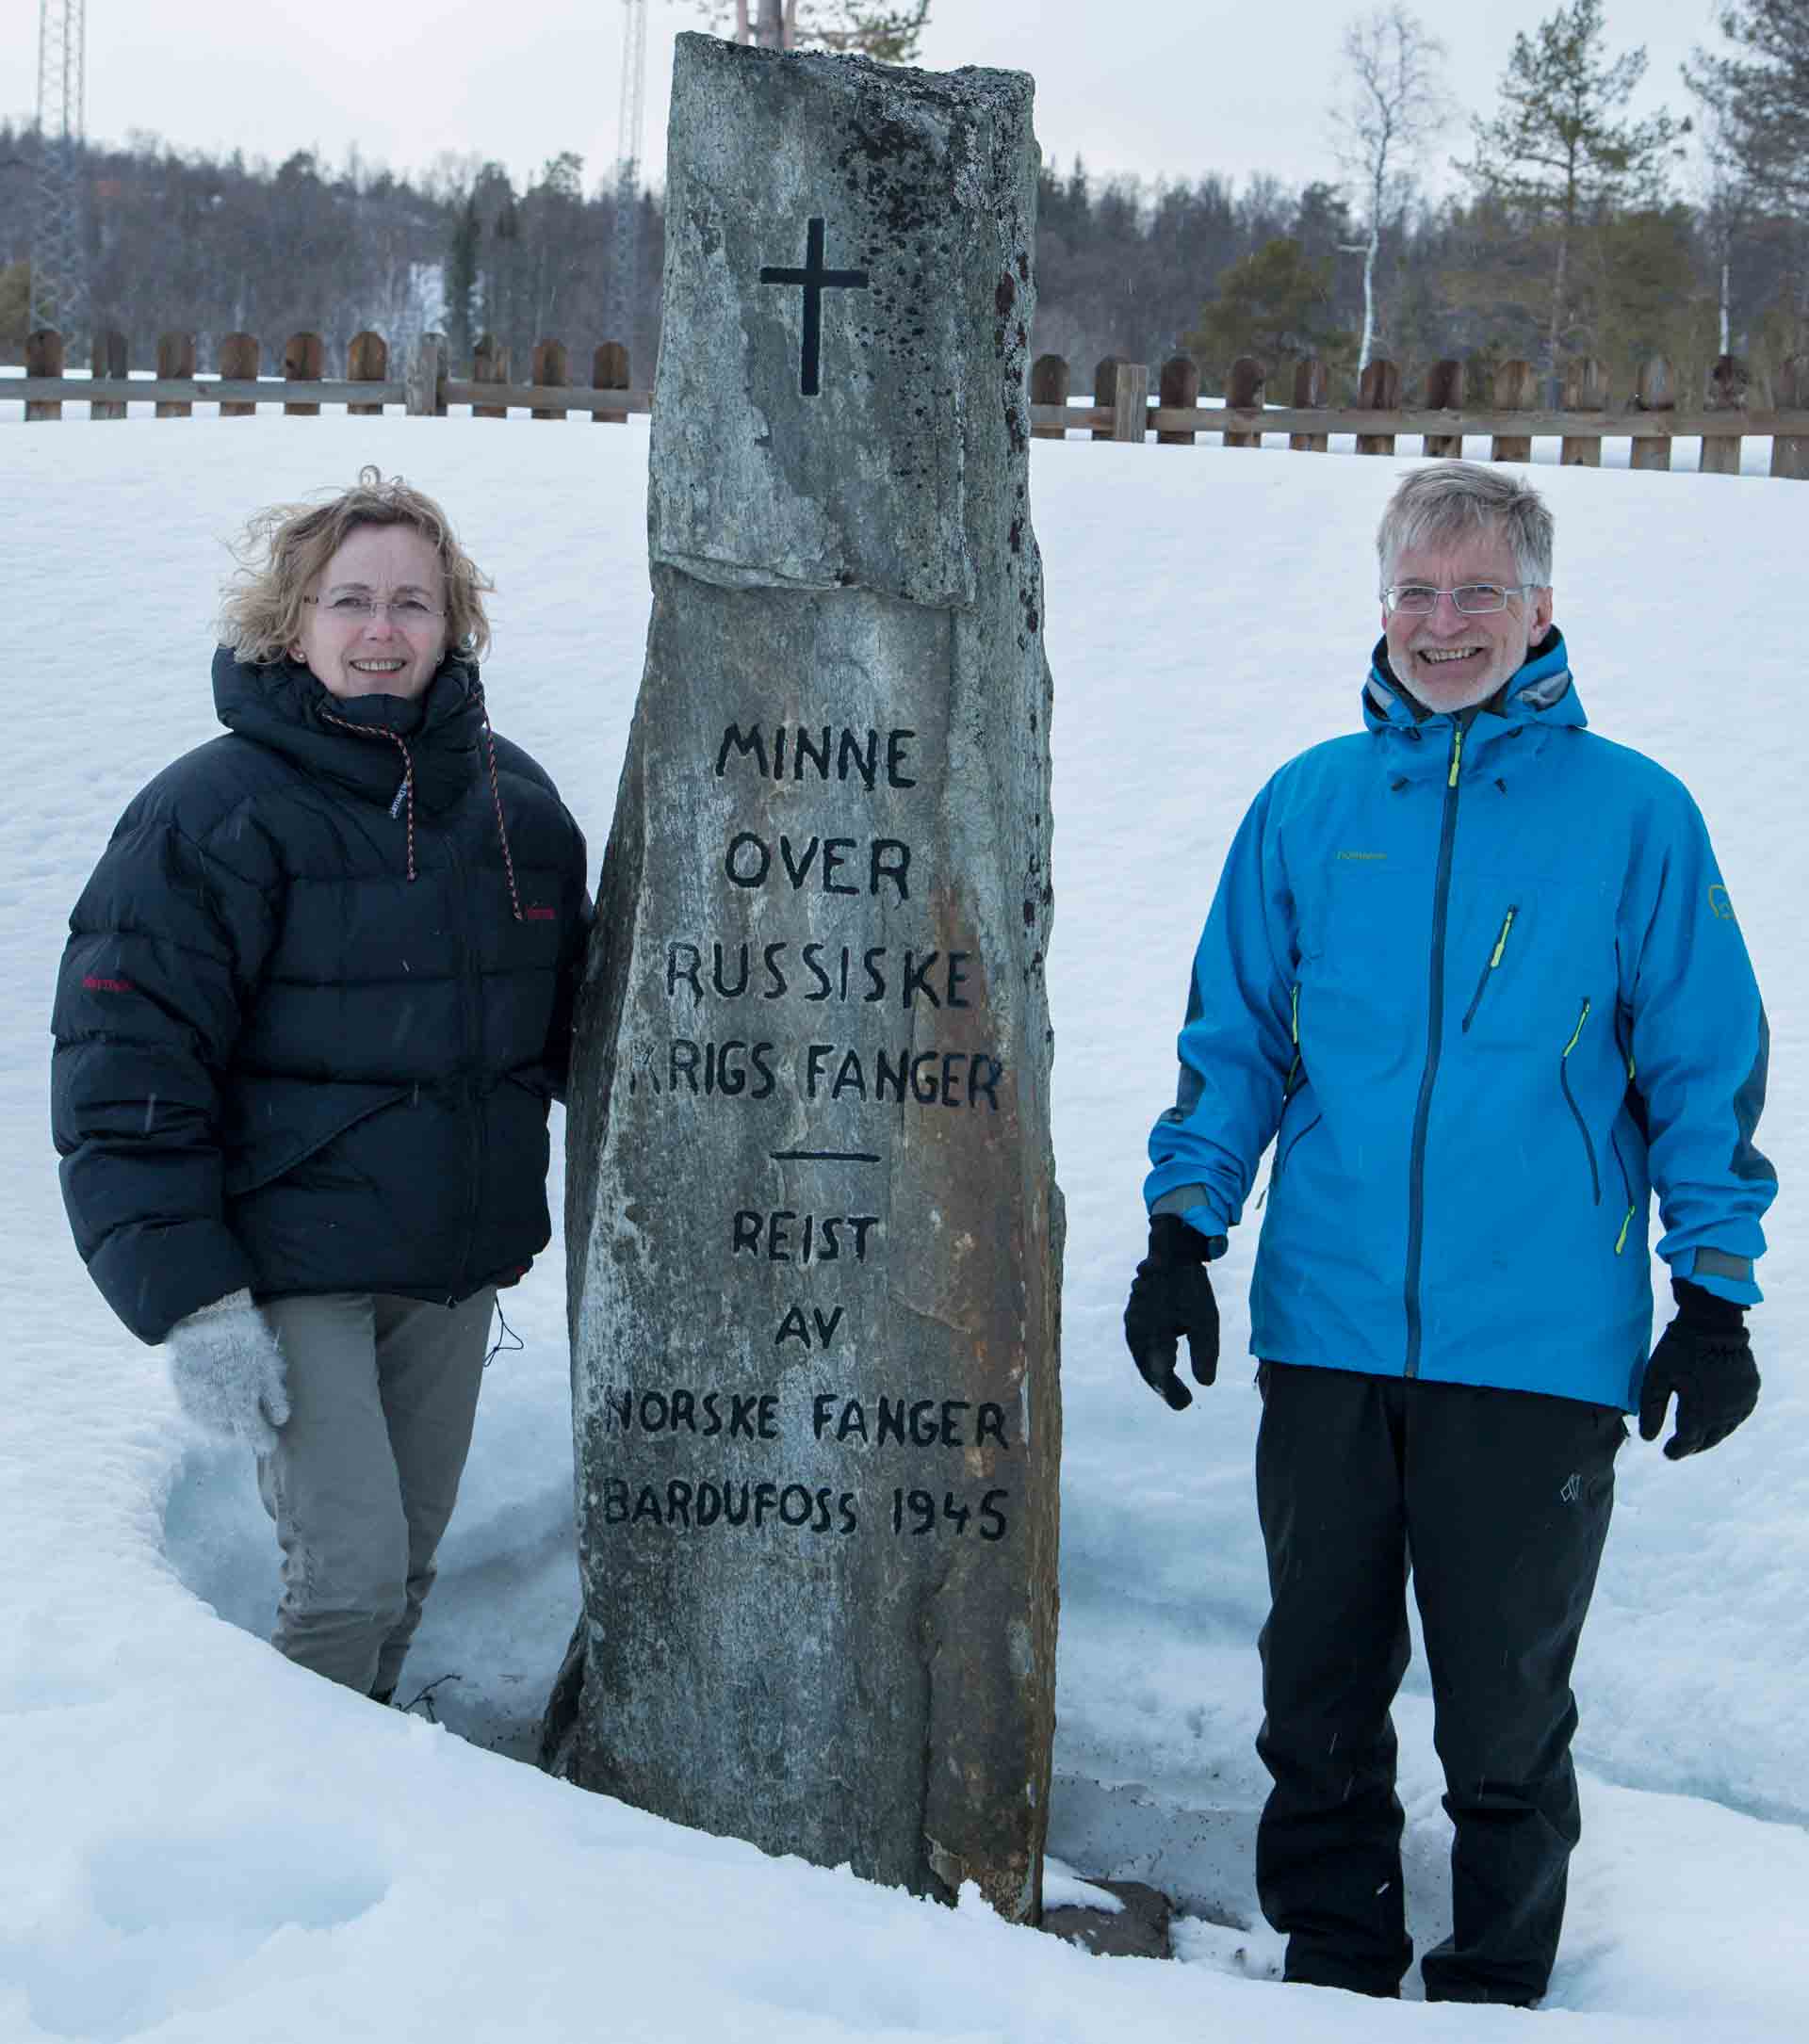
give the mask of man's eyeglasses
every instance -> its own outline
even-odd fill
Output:
[[[318,607],[326,616],[337,622],[363,624],[368,622],[380,611],[387,611],[392,623],[403,628],[423,627],[446,614],[417,597],[409,596],[387,600],[349,593],[327,597],[304,597],[302,601]]]
[[[1458,612],[1472,616],[1504,610],[1511,595],[1522,594],[1537,585],[1525,583],[1505,587],[1488,583],[1469,583],[1446,591],[1420,583],[1388,585],[1381,592],[1384,607],[1391,612],[1414,616],[1430,614],[1436,609],[1439,596],[1449,595]]]

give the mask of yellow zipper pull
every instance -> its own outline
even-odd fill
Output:
[[[1448,786],[1454,788],[1458,784],[1463,739],[1463,731],[1461,726],[1454,726],[1454,737]]]
[[[1511,906],[1506,914],[1496,946],[1490,961],[1490,967],[1491,971],[1498,966],[1504,954],[1507,942],[1518,909]]]

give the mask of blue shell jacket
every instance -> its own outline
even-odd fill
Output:
[[[1776,1175],[1752,1143],[1764,1096],[1768,1033],[1758,988],[1701,815],[1682,783],[1649,759],[1587,731],[1560,635],[1551,632],[1508,684],[1498,709],[1414,719],[1378,648],[1362,701],[1367,730],[1315,746],[1279,770],[1239,828],[1194,961],[1177,1103],[1153,1127],[1146,1200],[1214,1238],[1238,1222],[1265,1146],[1276,1144],[1251,1294],[1251,1353],[1270,1360],[1541,1392],[1633,1408],[1651,1343],[1648,1195],[1656,1190],[1671,1273],[1741,1304],[1760,1299],[1752,1276]]]

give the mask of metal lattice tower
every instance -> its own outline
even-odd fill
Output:
[[[79,162],[84,127],[85,0],[41,0],[37,118],[38,137],[37,192],[32,245],[29,319],[32,328],[56,327],[68,341],[86,310],[86,268],[82,233]]]
[[[614,336],[632,349],[640,238],[639,195],[644,120],[646,24],[646,0],[624,0],[626,14],[623,66],[618,120],[618,150],[615,168],[614,227],[608,319]]]

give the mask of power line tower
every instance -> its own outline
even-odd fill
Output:
[[[623,67],[618,119],[618,151],[615,170],[614,229],[608,312],[610,328],[624,344],[632,349],[640,243],[640,181],[644,104],[646,0],[624,0],[626,11]]]
[[[68,338],[86,309],[86,269],[81,226],[79,159],[84,128],[85,0],[41,0],[37,118],[38,135],[37,202],[32,242],[29,317],[32,328],[56,327]]]

